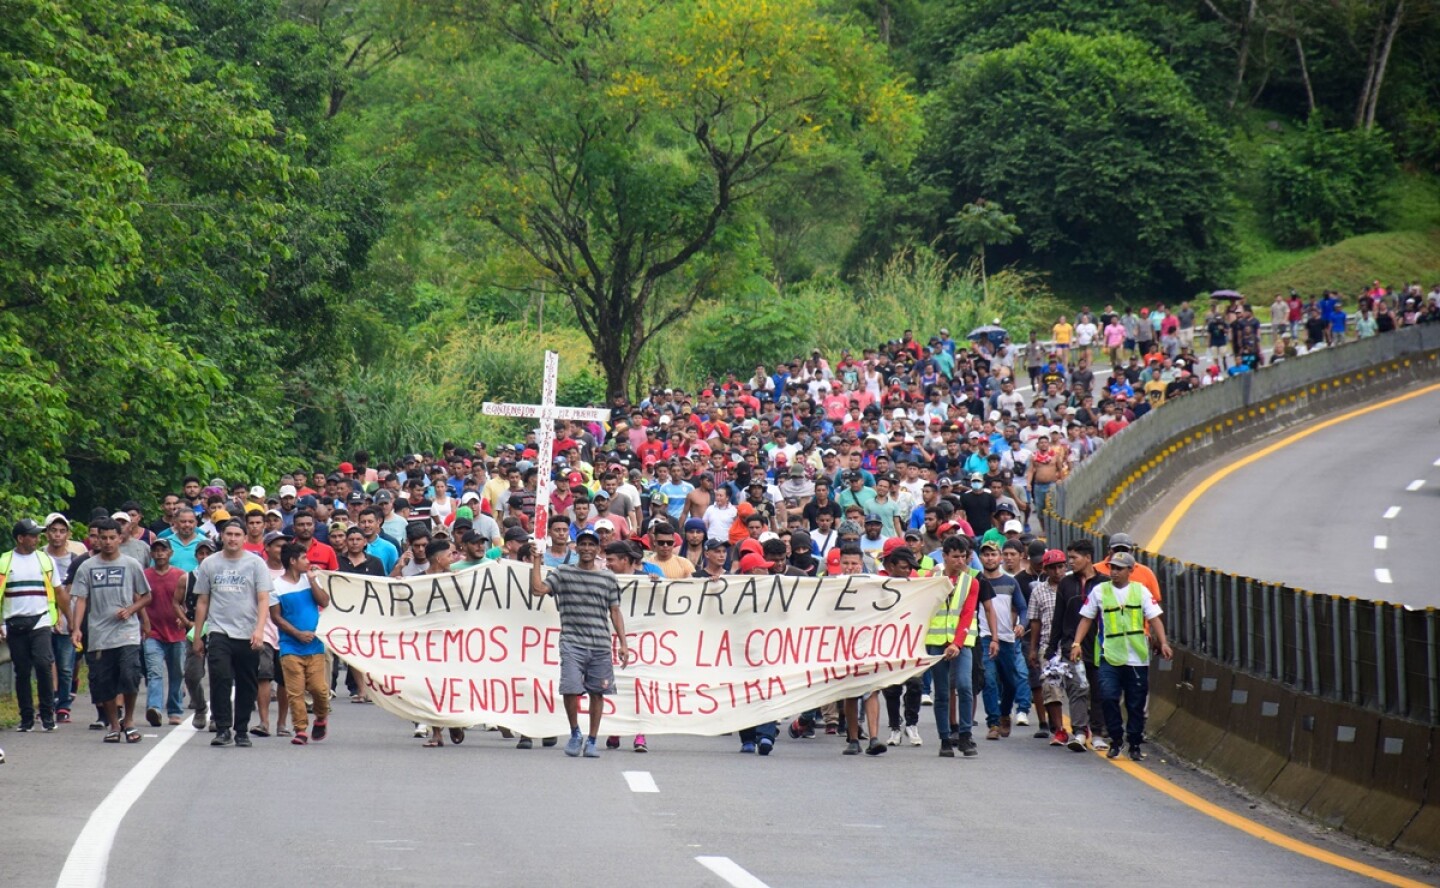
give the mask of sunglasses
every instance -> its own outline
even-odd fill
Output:
[[[657,539],[653,541],[654,545],[658,547],[664,546],[665,547],[674,546],[674,540],[661,540]]]

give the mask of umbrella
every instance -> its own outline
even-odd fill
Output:
[[[997,325],[984,325],[971,330],[966,338],[972,340],[976,340],[985,337],[995,340],[1008,334],[1004,328]]]
[[[1240,300],[1244,298],[1242,294],[1233,290],[1217,290],[1210,294],[1211,298],[1219,300]]]

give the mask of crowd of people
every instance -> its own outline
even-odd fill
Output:
[[[942,756],[974,755],[974,698],[984,699],[985,740],[1003,740],[1019,725],[1059,746],[1141,755],[1146,668],[1153,650],[1167,656],[1158,585],[1121,533],[1103,554],[1081,541],[1061,552],[1045,542],[1036,517],[1051,490],[1109,439],[1170,400],[1263,364],[1261,323],[1249,304],[1215,303],[1202,324],[1189,304],[1062,316],[1047,343],[987,332],[959,341],[943,328],[923,342],[910,331],[873,349],[804,356],[707,381],[694,391],[655,387],[638,404],[616,399],[609,423],[558,422],[551,453],[539,453],[534,430],[515,443],[456,445],[378,462],[362,451],[336,466],[281,474],[275,487],[190,477],[158,498],[160,514],[148,517],[138,499],[88,515],[82,540],[62,512],[13,525],[14,549],[0,556],[4,627],[14,666],[22,732],[70,723],[81,666],[88,671],[94,729],[109,743],[141,742],[134,720],[209,728],[213,745],[249,746],[253,737],[287,737],[298,746],[325,739],[341,668],[314,633],[327,599],[315,576],[319,570],[399,577],[458,570],[501,559],[534,565],[534,589],[554,595],[562,615],[562,685],[572,732],[566,753],[598,756],[598,714],[585,735],[579,723],[582,696],[600,693],[610,661],[614,575],[640,571],[677,579],[739,573],[945,575],[956,587],[932,620],[926,646],[941,659],[923,678],[799,715],[786,726],[791,737],[844,736],[847,755],[922,743],[917,727],[922,706],[932,705]],[[1353,326],[1329,293],[1310,305],[1277,297],[1271,311],[1272,361],[1297,354],[1289,344],[1303,331],[1307,350],[1344,341]],[[1388,293],[1378,287],[1362,296],[1352,330],[1360,338],[1440,318],[1440,291]],[[769,754],[782,728],[772,723],[741,732],[741,752]],[[555,479],[545,527],[535,527],[537,480],[544,470]],[[351,702],[367,701],[365,676],[344,670]],[[444,745],[441,730],[414,726],[429,747]]]

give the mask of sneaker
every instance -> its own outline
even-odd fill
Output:
[[[414,723],[414,729],[411,735],[415,738],[424,738],[428,737],[430,733],[428,727],[425,726],[418,723]]]
[[[891,730],[887,744],[887,746],[897,746],[901,744],[902,740],[902,730],[899,728],[895,728]]]
[[[202,730],[206,727],[206,720],[205,713],[201,712],[196,712],[192,719],[192,725],[197,731]]]
[[[816,736],[815,728],[812,726],[806,728],[802,735],[802,739],[814,739]]]
[[[571,736],[568,741],[564,750],[566,755],[572,757],[578,757],[582,754],[583,738],[577,734]]]
[[[763,737],[759,739],[757,746],[757,751],[760,756],[768,756],[774,747],[774,742],[771,738]]]
[[[1089,734],[1088,729],[1083,733],[1077,732],[1069,736],[1065,745],[1072,751],[1077,753],[1086,751]]]
[[[838,735],[838,724],[827,724],[825,727],[825,731],[826,735],[831,736]]]
[[[989,728],[986,735],[986,739],[990,741],[998,741],[1001,737],[1001,728],[997,725]]]
[[[23,733],[32,732],[34,731],[34,721],[29,721],[21,722],[16,730]]]
[[[248,748],[252,746],[252,742],[249,733],[237,733],[234,738],[234,743],[236,747]]]
[[[878,738],[871,742],[866,750],[866,754],[872,756],[883,754],[888,751],[888,744],[879,742]]]
[[[91,730],[108,730],[109,726],[107,722],[102,719],[97,719],[89,724],[88,729]]]
[[[646,753],[648,749],[645,736],[642,734],[637,734],[633,741],[633,750],[638,753]]]
[[[318,719],[314,722],[313,729],[313,739],[317,742],[323,741],[328,735],[328,719]]]
[[[149,707],[146,711],[146,718],[149,724],[153,727],[159,727],[162,722],[162,715],[159,709],[155,707]]]
[[[1095,736],[1091,738],[1091,747],[1097,751],[1104,751],[1111,748],[1107,740],[1102,736]]]
[[[793,719],[788,725],[787,732],[791,739],[801,739],[805,732],[805,728],[800,719]]]
[[[584,746],[583,756],[587,758],[599,758],[601,754],[595,741],[587,739]]]
[[[1121,748],[1119,745],[1115,745],[1108,748],[1106,755],[1107,759],[1117,759],[1121,753]]]
[[[1029,718],[1028,711],[1019,711],[1014,718],[1014,724],[1021,726],[1029,726]]]
[[[999,727],[1001,737],[1008,738],[1011,733],[1011,719],[1008,717],[1001,717]]]
[[[67,724],[71,723],[71,714],[69,710],[65,709],[59,709],[56,714],[57,722],[61,724]]]
[[[309,739],[305,731],[296,731],[291,740],[292,744],[302,746],[308,744]]]
[[[978,749],[975,744],[971,735],[967,734],[960,737],[956,743],[957,747],[961,752],[964,757],[974,757],[978,755]]]
[[[213,719],[209,719],[207,723],[207,731],[211,733],[215,733],[218,729],[216,723]]]
[[[921,705],[924,706],[933,706],[933,696],[928,693],[922,694]]]
[[[221,729],[216,731],[216,736],[212,738],[211,745],[216,747],[230,745],[233,741],[232,732],[228,729]]]
[[[1140,745],[1136,744],[1132,744],[1129,748],[1129,756],[1132,761],[1138,762],[1144,761],[1145,757]]]
[[[542,739],[542,746],[545,748],[550,748],[556,746],[558,742],[558,737],[548,737]]]
[[[1046,726],[1042,725],[1037,727],[1032,736],[1035,739],[1045,739],[1049,738],[1053,735]]]
[[[862,752],[859,740],[848,740],[846,746],[842,753],[844,755],[858,755]]]
[[[952,742],[949,738],[941,738],[940,743],[939,756],[952,758],[956,755]]]
[[[923,741],[918,730],[918,726],[910,725],[905,727],[904,731],[907,739],[912,747],[918,747],[922,745]]]
[[[605,745],[606,749],[618,749],[620,745],[621,739],[618,735],[611,735],[606,738]]]
[[[754,754],[756,751],[756,744],[749,742],[743,742],[740,751],[743,754]]]
[[[516,745],[516,749],[527,750],[533,748],[533,741],[527,737],[521,737]]]
[[[56,731],[56,723],[53,721],[42,721],[42,731],[48,733]]]
[[[1066,746],[1070,740],[1070,735],[1063,729],[1059,729],[1051,736],[1049,746]]]

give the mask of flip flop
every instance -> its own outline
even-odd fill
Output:
[[[253,736],[260,737],[270,737],[271,735],[269,729],[260,725],[251,729],[249,733]]]
[[[126,742],[132,744],[142,742],[142,734],[136,729],[131,727],[124,729],[124,734]]]
[[[440,748],[444,746],[443,740],[437,738],[433,738],[428,740],[423,744],[423,748]]]
[[[287,728],[281,728],[275,734],[279,737],[288,737],[292,736],[291,730]]]
[[[121,733],[118,731],[110,731],[103,737],[103,742],[108,743],[119,743],[121,739]]]
[[[450,728],[448,732],[451,742],[456,745],[463,743],[465,736],[465,732],[463,728]]]

